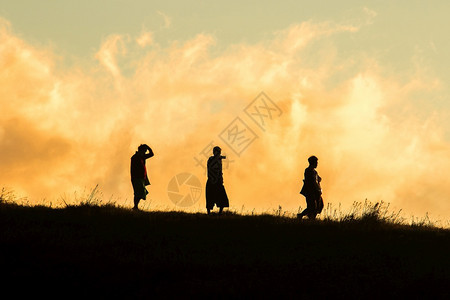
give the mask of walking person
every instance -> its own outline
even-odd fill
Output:
[[[301,219],[306,215],[310,219],[314,220],[318,214],[320,214],[323,208],[322,190],[320,185],[321,179],[316,170],[318,163],[318,159],[315,155],[308,158],[309,166],[305,170],[304,175],[303,186],[300,192],[306,198],[307,208],[297,215],[298,218]]]
[[[134,194],[134,205],[133,210],[139,210],[138,205],[141,199],[145,200],[148,193],[146,186],[150,184],[147,174],[146,165],[146,159],[155,156],[152,150],[147,144],[141,144],[135,154],[131,158],[130,170],[131,176],[131,180],[133,188]]]
[[[229,207],[229,202],[223,183],[222,163],[222,159],[226,159],[226,157],[221,155],[221,148],[217,146],[213,148],[213,156],[210,157],[207,162],[207,175],[208,177],[206,185],[206,204],[207,212],[209,215],[215,204],[219,209],[219,214],[222,214],[224,207]]]

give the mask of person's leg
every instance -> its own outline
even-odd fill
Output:
[[[134,205],[133,209],[135,210],[139,210],[138,207],[139,201],[140,203],[140,198],[136,196],[134,198]]]
[[[220,207],[219,210],[219,214],[222,214],[223,210],[223,207]]]
[[[307,207],[308,211],[307,210],[307,215],[309,219],[315,219],[316,215],[316,199],[314,198],[309,197],[307,198],[306,199],[307,203]]]
[[[308,216],[309,219],[314,220],[315,220],[317,216],[320,212],[321,211],[320,204],[320,198],[314,200],[314,204],[311,206],[313,206]]]
[[[206,204],[207,214],[209,215],[211,214],[211,210],[213,210],[214,206],[214,194],[213,185],[212,185],[210,180],[208,179],[205,190]]]
[[[308,209],[309,208],[304,209],[301,213],[297,214],[297,217],[300,219],[302,219],[304,215],[305,217],[306,213],[307,215]]]
[[[314,201],[311,197],[306,197],[306,201],[307,207],[299,214],[297,214],[297,217],[301,219],[304,216],[308,216],[309,219],[312,211],[313,211],[313,207],[315,206]]]
[[[138,207],[138,205],[141,199],[145,199],[148,192],[145,187],[144,180],[145,179],[137,178],[132,178],[132,183],[134,194],[134,205],[133,210],[139,210]]]

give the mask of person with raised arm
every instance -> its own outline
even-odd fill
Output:
[[[150,158],[154,156],[152,149],[146,144],[141,144],[135,154],[131,158],[130,170],[131,176],[131,180],[134,193],[134,205],[133,210],[139,210],[138,205],[141,199],[145,200],[148,193],[146,186],[150,184],[147,173],[146,164],[146,159]]]

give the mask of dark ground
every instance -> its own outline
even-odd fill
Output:
[[[347,222],[304,221],[274,216],[243,216],[231,214],[221,216],[172,212],[134,212],[111,206],[84,206],[53,209],[42,207],[26,207],[2,203],[0,207],[0,262],[2,294],[12,292],[15,297],[44,296],[51,298],[73,298],[81,296],[91,298],[171,298],[175,297],[244,298],[299,298],[306,299],[329,298],[377,298],[450,299],[450,230],[394,225],[372,220],[363,220]]]

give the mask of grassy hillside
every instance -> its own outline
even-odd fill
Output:
[[[450,230],[421,226],[396,225],[376,218],[363,218],[344,221],[299,221],[288,217],[266,215],[256,216],[245,216],[234,214],[217,215],[191,214],[176,212],[135,212],[110,205],[97,206],[91,205],[70,206],[63,209],[53,209],[46,207],[31,207],[0,203],[0,265],[2,292],[12,291],[14,296],[87,296],[139,298],[181,296],[187,297],[202,296],[215,298],[282,297],[310,298],[327,297],[373,298],[391,296],[437,299],[449,299],[450,273]]]

